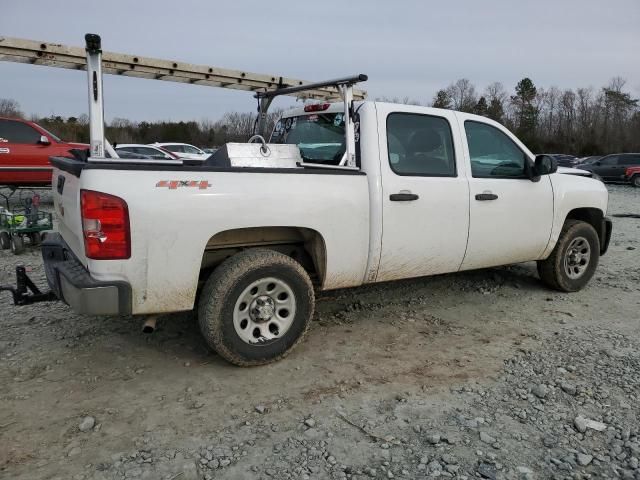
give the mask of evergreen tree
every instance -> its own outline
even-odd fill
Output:
[[[504,112],[504,108],[502,103],[499,99],[495,98],[491,100],[491,101],[488,107],[486,116],[491,119],[498,122],[503,122]]]
[[[510,97],[515,110],[517,122],[516,129],[517,135],[526,143],[535,140],[535,131],[537,124],[538,114],[538,110],[534,103],[537,94],[537,90],[531,79],[525,77],[517,84],[515,90],[517,95]]]
[[[432,105],[434,108],[451,109],[451,103],[452,101],[449,93],[445,90],[440,89],[436,94],[433,101]]]
[[[481,96],[475,106],[474,109],[473,113],[478,114],[476,115],[488,116],[488,107],[486,99],[484,96]]]

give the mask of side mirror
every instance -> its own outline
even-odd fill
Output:
[[[39,144],[44,145],[48,145],[51,143],[48,137],[44,135],[41,135],[39,140],[38,143]]]
[[[601,166],[601,162],[599,161],[597,161],[593,164],[596,166]]]
[[[557,162],[554,158],[548,155],[536,155],[535,162],[533,170],[534,176],[539,177],[543,175],[547,175],[552,174],[556,172],[558,167]]]

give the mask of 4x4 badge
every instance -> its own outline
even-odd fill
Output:
[[[165,180],[157,182],[156,187],[163,187],[171,189],[176,189],[180,187],[186,187],[197,188],[203,190],[212,186],[208,181],[204,180],[196,181],[172,180]]]

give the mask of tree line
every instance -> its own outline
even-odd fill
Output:
[[[243,142],[253,135],[257,114],[250,112],[226,112],[219,121],[204,120],[198,121],[175,121],[137,122],[122,118],[115,118],[110,122],[105,122],[105,134],[111,143],[149,143],[166,141],[188,143],[203,147],[218,146],[228,142]],[[0,99],[0,117],[26,118],[40,125],[66,141],[89,143],[89,118],[87,114],[65,117],[54,115],[43,117],[36,115],[26,116],[21,110],[19,103],[13,99]],[[272,109],[267,116],[267,131],[271,130],[277,120],[282,114],[283,109]]]
[[[513,92],[508,92],[500,82],[491,83],[481,94],[477,93],[474,85],[467,79],[461,79],[436,93],[431,103],[433,107],[458,110],[488,117],[505,125],[517,135],[534,153],[568,153],[582,156],[621,152],[640,152],[640,109],[638,103],[625,88],[625,80],[616,76],[605,86],[597,90],[593,88],[561,89],[554,87],[546,89],[537,87],[530,78],[524,78],[517,83]]]
[[[463,78],[438,91],[427,105],[439,108],[450,109],[482,115],[502,123],[515,133],[534,153],[568,153],[581,156],[621,152],[640,152],[640,104],[625,88],[625,80],[616,76],[605,86],[599,89],[589,88],[566,89],[537,87],[529,77],[520,80],[511,93],[499,82],[493,82],[479,94],[471,81]],[[157,141],[173,141],[189,143],[204,147],[245,140],[254,133],[256,113],[240,112],[228,112],[218,121],[179,121],[136,122],[123,118],[115,118],[106,125],[106,134],[112,143],[151,143]],[[88,142],[88,116],[84,114],[77,117],[46,116],[29,118],[67,141]],[[0,116],[25,118],[17,102],[10,99],[0,99]],[[269,113],[268,128],[271,128],[283,110],[274,110]],[[405,98],[393,102],[419,104],[423,103]]]

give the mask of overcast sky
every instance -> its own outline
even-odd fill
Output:
[[[255,1],[137,0],[0,0],[0,35],[83,46],[85,32],[100,33],[104,50],[318,81],[358,73],[367,73],[370,79],[364,86],[371,97],[407,97],[428,103],[437,90],[462,77],[469,78],[480,91],[492,81],[501,81],[510,92],[517,81],[528,75],[540,87],[602,87],[614,76],[622,76],[634,97],[640,96],[640,0],[539,0],[528,2],[509,0],[460,0],[453,2],[394,0]],[[255,109],[255,101],[248,92],[106,75],[104,83],[106,118],[123,117],[139,120],[219,118],[225,111]],[[15,98],[26,113],[76,115],[87,112],[86,74],[82,72],[0,62],[0,98]]]

